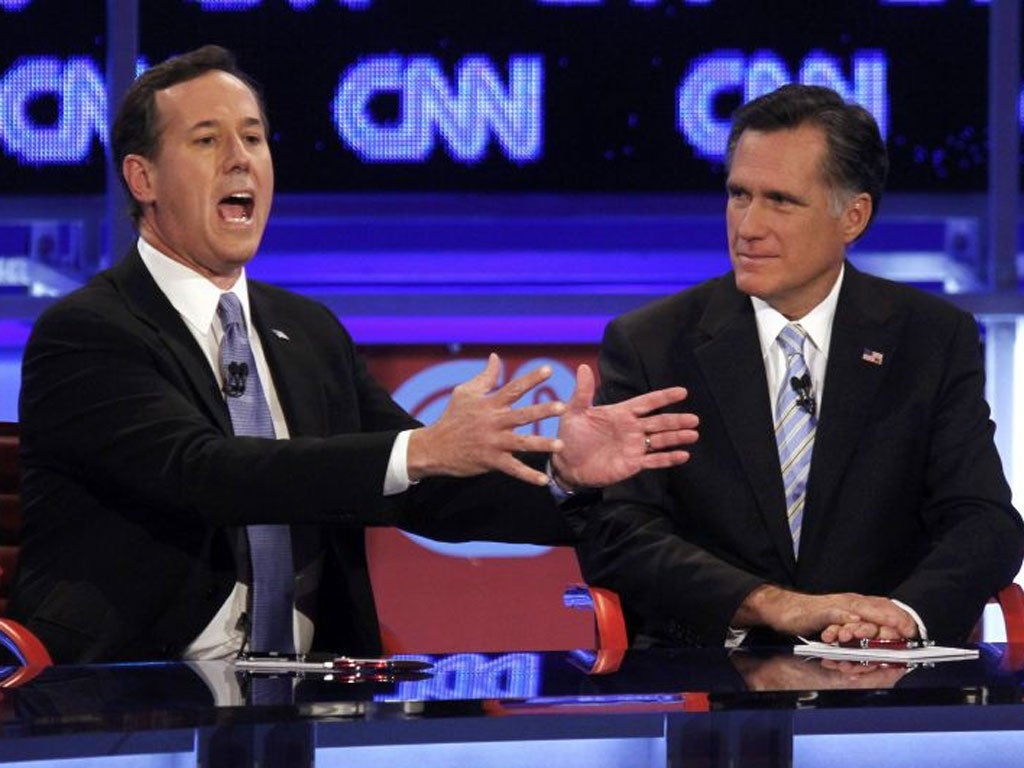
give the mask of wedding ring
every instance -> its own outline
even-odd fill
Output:
[[[645,436],[644,440],[645,450],[648,453],[652,451],[652,444],[650,436]]]

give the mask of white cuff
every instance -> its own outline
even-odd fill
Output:
[[[410,480],[408,475],[407,458],[408,446],[411,430],[405,430],[398,434],[393,444],[384,480],[383,491],[384,496],[396,495],[403,492],[416,483]]]
[[[917,612],[910,606],[896,599],[890,598],[891,601],[911,615],[917,625],[920,639],[927,640],[928,636],[927,629]]]

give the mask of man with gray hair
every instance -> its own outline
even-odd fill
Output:
[[[859,272],[846,259],[846,248],[864,233],[877,212],[888,166],[884,143],[872,115],[826,88],[790,84],[739,108],[728,140],[726,225],[732,272],[624,315],[609,324],[602,347],[600,402],[616,402],[673,384],[688,388],[687,408],[701,418],[701,440],[687,465],[647,472],[605,489],[601,504],[579,516],[581,565],[589,582],[619,591],[640,643],[679,645],[774,642],[797,635],[844,641],[860,638],[961,640],[971,631],[987,599],[1017,574],[1024,550],[1024,529],[1003,474],[986,403],[977,324],[971,316],[934,296]]]

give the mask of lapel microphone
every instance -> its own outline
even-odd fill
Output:
[[[226,396],[236,398],[244,395],[246,388],[246,382],[249,371],[247,363],[243,362],[230,362],[227,367],[227,377],[224,384],[223,389]]]
[[[811,380],[809,374],[805,373],[802,377],[791,377],[790,384],[797,397],[797,405],[813,417],[816,411],[816,404],[815,399],[811,391]]]

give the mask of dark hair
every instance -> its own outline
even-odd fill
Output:
[[[268,121],[259,85],[239,68],[232,53],[219,46],[207,45],[200,48],[168,59],[144,72],[130,86],[123,97],[111,131],[112,161],[119,177],[129,196],[131,217],[136,224],[142,215],[142,207],[132,195],[122,174],[123,161],[128,154],[135,154],[152,159],[159,150],[159,116],[155,97],[157,92],[199,77],[211,71],[223,71],[241,80],[254,93],[265,127]]]
[[[833,89],[817,86],[789,84],[743,105],[734,113],[727,146],[726,167],[730,167],[736,146],[742,133],[747,130],[768,132],[797,128],[805,124],[819,126],[825,134],[827,150],[822,169],[824,178],[836,197],[837,208],[843,194],[869,193],[872,201],[871,222],[878,211],[888,171],[887,151],[875,119],[865,108],[855,104],[848,104]]]

